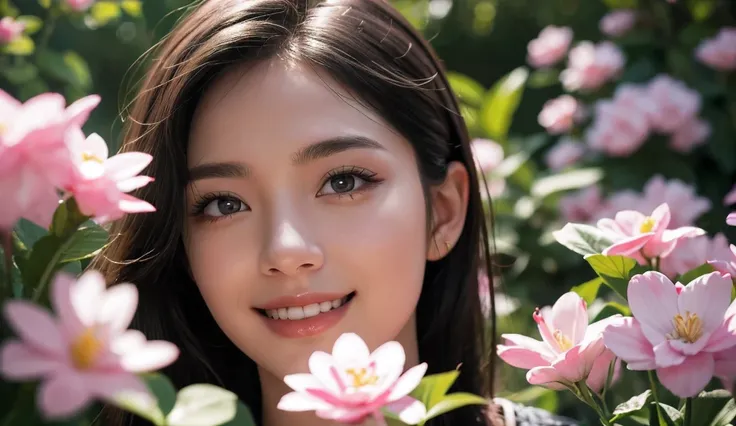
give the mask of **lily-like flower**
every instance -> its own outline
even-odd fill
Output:
[[[104,140],[98,135],[94,133],[85,138],[79,131],[72,139],[70,146],[77,169],[76,177],[67,190],[73,194],[81,212],[88,216],[94,216],[98,223],[116,220],[126,213],[152,212],[156,209],[150,204],[125,193],[144,186],[154,180],[150,177],[137,175],[153,160],[151,155],[139,152],[122,153],[108,158],[108,147]]]
[[[137,306],[138,294],[133,284],[119,284],[107,289],[102,275],[96,271],[88,271],[76,281],[64,274],[57,275],[51,287],[51,300],[56,316],[34,304],[20,300],[8,301],[4,307],[5,317],[18,336],[18,340],[10,340],[0,350],[0,373],[8,380],[26,381],[41,378],[43,382],[39,388],[37,399],[41,413],[50,418],[66,418],[82,410],[93,400],[99,399],[113,404],[122,392],[148,395],[146,384],[135,373],[155,371],[173,362],[178,356],[178,349],[173,343],[162,341],[148,341],[141,332],[127,329]]]
[[[706,234],[703,229],[690,226],[686,226],[675,229],[667,229],[671,219],[669,205],[663,202],[648,216],[633,210],[626,210],[616,213],[615,219],[605,218],[599,220],[597,224],[598,228],[606,232],[615,243],[603,251],[603,255],[622,255],[641,259],[642,256],[648,258],[665,257],[674,250],[681,239],[700,236]]]
[[[604,346],[602,333],[605,328],[620,321],[622,316],[618,315],[589,324],[586,303],[578,294],[570,292],[560,297],[553,307],[545,307],[536,311],[534,317],[542,337],[542,341],[518,334],[502,334],[505,343],[498,346],[498,356],[512,366],[529,370],[526,377],[530,384],[540,385],[558,390],[573,386],[577,382],[585,381],[590,389],[599,392],[605,384],[610,365],[614,360],[614,355]],[[617,360],[615,371],[619,369]]]
[[[385,343],[371,353],[363,340],[355,333],[345,333],[338,338],[333,347],[332,354],[316,351],[310,356],[309,363],[310,374],[297,374],[287,375],[283,381],[295,391],[283,396],[278,405],[279,409],[287,411],[315,411],[318,417],[346,423],[356,423],[373,416],[379,424],[384,424],[383,408],[396,413],[403,422],[409,424],[416,424],[426,416],[426,408],[422,403],[408,395],[419,384],[427,369],[427,364],[423,363],[411,368],[402,375],[405,362],[405,354],[402,346],[394,341]]]
[[[715,272],[698,277],[686,286],[673,284],[666,276],[658,272],[651,271],[633,277],[628,286],[628,300],[634,318],[627,317],[624,322],[610,326],[603,333],[605,345],[619,357],[627,363],[630,370],[656,370],[661,383],[676,395],[683,398],[695,396],[704,388],[715,374],[716,354],[736,345],[736,302],[729,306],[732,285],[730,276]]]
[[[731,260],[714,260],[708,261],[709,264],[715,268],[715,269],[723,274],[727,274],[731,276],[732,280],[736,283],[736,245],[730,245],[730,250],[732,254]]]

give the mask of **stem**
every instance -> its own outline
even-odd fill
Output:
[[[47,13],[43,30],[39,37],[36,51],[39,52],[45,50],[48,45],[48,43],[55,28],[56,22],[59,16],[59,12],[56,7],[52,4]]]
[[[585,403],[595,410],[599,417],[601,422],[605,426],[611,426],[611,424],[608,420],[608,416],[607,411],[602,408],[592,395],[590,390],[583,380],[576,384],[578,388],[581,399]]]
[[[660,405],[657,391],[656,380],[655,382],[654,374],[652,370],[648,371],[648,375],[652,392],[653,397],[655,401],[657,413],[658,420],[660,426],[666,426],[666,422],[664,419],[664,414],[662,413],[662,409]]]
[[[685,413],[684,426],[692,426],[692,398],[688,397],[687,399],[686,397],[685,408]]]

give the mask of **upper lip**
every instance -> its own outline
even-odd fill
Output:
[[[284,296],[275,298],[260,306],[257,306],[256,309],[266,310],[293,307],[301,307],[317,303],[326,302],[338,299],[342,299],[350,294],[350,292],[346,293],[304,293],[294,296]]]

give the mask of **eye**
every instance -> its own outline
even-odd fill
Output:
[[[342,173],[331,176],[325,183],[318,195],[342,194],[349,193],[363,187],[368,181],[354,173]]]
[[[249,210],[249,207],[244,202],[233,197],[219,197],[206,202],[202,208],[202,213],[204,216],[215,217],[219,217],[228,216],[243,211]]]

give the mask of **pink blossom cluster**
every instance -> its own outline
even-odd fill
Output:
[[[555,135],[569,132],[574,125],[582,121],[585,117],[586,112],[584,106],[576,99],[569,95],[564,95],[550,100],[545,103],[542,110],[538,116],[538,123],[545,128],[549,134]]]
[[[13,41],[22,34],[25,28],[25,23],[18,21],[11,17],[7,16],[0,19],[0,44],[7,44]]]
[[[717,35],[713,38],[707,39],[702,41],[695,51],[695,55],[699,61],[719,71],[727,72],[736,70],[736,27],[726,27],[721,29]]]
[[[625,57],[623,53],[614,43],[606,41],[595,44],[589,41],[583,41],[570,50],[567,68],[561,73],[560,78],[564,88],[568,91],[590,91],[600,88],[606,83],[616,78],[621,72],[625,64]]]
[[[670,136],[669,146],[679,152],[686,153],[705,142],[711,131],[709,124],[698,117],[701,105],[701,98],[698,92],[687,87],[681,82],[666,75],[659,75],[644,86],[629,84],[620,85],[612,99],[600,101],[595,105],[595,119],[587,133],[587,142],[591,149],[613,156],[626,157],[637,151],[646,141],[652,132]]]
[[[150,204],[126,194],[151,182],[151,177],[137,175],[152,161],[151,155],[140,153],[125,153],[108,158],[107,145],[96,133],[85,138],[82,128],[92,110],[96,107],[100,100],[99,96],[88,96],[66,107],[64,96],[47,92],[22,103],[0,90],[0,191],[5,197],[0,210],[0,229],[10,228],[22,217],[47,228],[61,199],[59,191],[64,193],[64,197],[74,197],[82,213],[101,222],[117,219],[125,213],[148,212],[156,210]]]
[[[94,4],[96,0],[65,0],[65,2],[72,10],[77,11],[84,11],[90,8]]]
[[[496,168],[504,161],[504,154],[503,147],[494,141],[486,139],[474,139],[470,145],[473,156],[475,160],[477,171],[485,178],[485,183],[488,189],[487,194],[485,188],[481,187],[481,194],[483,198],[500,196],[504,192],[506,185],[505,180],[501,177],[494,175]],[[481,178],[481,185],[484,181]]]
[[[545,157],[546,164],[552,171],[558,171],[575,164],[583,157],[586,151],[586,145],[571,137],[562,137],[547,153]]]
[[[630,31],[636,23],[637,17],[637,11],[630,9],[619,9],[610,12],[603,17],[599,23],[599,28],[602,33],[610,37],[621,37]]]
[[[527,49],[528,52],[527,59],[530,65],[537,68],[547,68],[556,64],[562,60],[567,53],[573,38],[573,31],[568,27],[547,26],[541,31],[539,35],[528,44]]]

